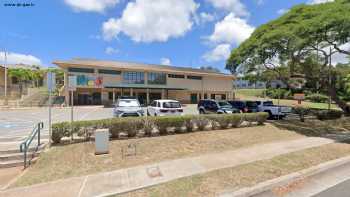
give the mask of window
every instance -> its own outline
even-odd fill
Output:
[[[123,82],[129,84],[144,84],[144,73],[142,72],[123,72]]]
[[[109,100],[113,100],[113,92],[108,92],[108,98]]]
[[[99,74],[103,74],[116,75],[120,75],[121,73],[121,71],[111,70],[99,69],[98,72]]]
[[[156,101],[152,101],[150,105],[150,106],[155,107],[157,106],[157,102]]]
[[[178,102],[164,102],[163,104],[163,108],[181,108],[181,104]]]
[[[85,73],[94,73],[94,69],[90,68],[78,68],[70,67],[69,69],[68,67],[68,72]]]
[[[166,85],[166,74],[162,73],[148,73],[148,84],[159,85]]]
[[[202,80],[202,77],[200,76],[192,76],[188,75],[187,78],[187,79],[198,80]]]
[[[171,78],[175,78],[184,79],[185,77],[185,75],[169,74],[168,77]]]

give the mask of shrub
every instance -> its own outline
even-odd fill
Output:
[[[65,137],[69,136],[69,127],[68,129],[69,124],[67,122],[63,122],[61,123],[57,123],[52,125],[52,134],[51,138],[54,143],[60,143],[62,138]]]
[[[143,127],[143,123],[142,119],[136,118],[117,118],[110,120],[109,124],[107,121],[105,124],[110,125],[109,127],[111,135],[115,138],[118,137],[120,133],[124,133],[128,135],[128,137],[135,137],[138,131],[142,129]]]
[[[222,129],[227,129],[231,124],[234,128],[239,126],[244,116],[249,117],[250,120],[255,121],[262,125],[269,115],[265,113],[256,113],[254,114],[223,114],[201,115],[176,116],[158,117],[117,118],[88,121],[75,121],[72,126],[69,122],[55,123],[52,127],[52,139],[54,143],[60,143],[63,137],[70,137],[73,135],[77,135],[85,138],[85,140],[89,140],[91,135],[95,129],[105,128],[109,129],[112,138],[118,138],[122,132],[128,137],[145,136],[143,135],[139,135],[143,129],[146,136],[151,136],[154,127],[158,128],[160,134],[163,135],[169,134],[167,129],[174,128],[176,133],[183,132],[182,129],[185,125],[186,131],[191,132],[194,130],[194,125],[197,125],[199,131],[203,131],[208,126],[210,121],[217,125]]]
[[[309,114],[311,110],[310,109],[310,108],[298,106],[296,107],[294,107],[293,110],[294,113],[299,115],[300,121],[303,122],[305,121],[305,115]]]
[[[185,127],[187,132],[193,132],[194,128],[194,116],[188,115],[190,116],[183,116],[183,119]]]
[[[339,110],[320,110],[322,111],[315,112],[316,117],[320,120],[332,120],[341,118],[343,114],[343,112]]]
[[[258,125],[263,125],[267,120],[269,116],[269,114],[265,112],[260,112],[255,115],[257,115],[257,119]]]
[[[328,97],[328,96],[321,94],[311,94],[306,96],[306,100],[308,100],[312,102],[323,103],[327,103],[329,98]]]
[[[207,127],[209,123],[209,119],[208,119],[204,116],[195,116],[193,120],[197,127],[199,131],[204,131],[206,127]]]
[[[234,115],[230,114],[214,114],[212,115],[207,115],[207,118],[212,121],[212,123],[214,126],[215,128],[215,124],[216,126],[217,124],[220,129],[224,129],[228,128],[229,124],[231,123],[231,119],[230,117]]]
[[[168,134],[168,128],[173,127],[171,128],[175,128],[175,132],[180,132],[182,127],[184,123],[182,116],[165,116],[163,117],[158,117],[154,119],[154,123],[158,129],[161,135],[164,135]]]

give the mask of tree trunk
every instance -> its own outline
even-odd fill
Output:
[[[344,113],[346,116],[350,116],[350,106],[347,104],[348,103],[340,99],[337,95],[336,85],[335,84],[333,79],[332,82],[330,86],[329,87],[329,92],[332,100],[337,104],[339,108],[341,108]]]

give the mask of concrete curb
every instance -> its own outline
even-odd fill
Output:
[[[260,193],[270,190],[276,187],[282,186],[289,183],[297,180],[306,178],[325,171],[341,166],[345,164],[350,163],[350,156],[346,156],[348,157],[344,157],[319,164],[319,165],[293,173],[280,177],[260,183],[252,187],[248,188],[243,188],[239,190],[231,192],[224,192],[218,195],[218,196],[225,197],[247,197],[259,194]]]

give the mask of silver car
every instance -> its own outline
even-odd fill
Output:
[[[137,117],[142,116],[144,115],[144,111],[141,106],[138,100],[136,99],[118,99],[115,105],[114,110],[113,112],[115,117],[127,117],[132,116]]]

